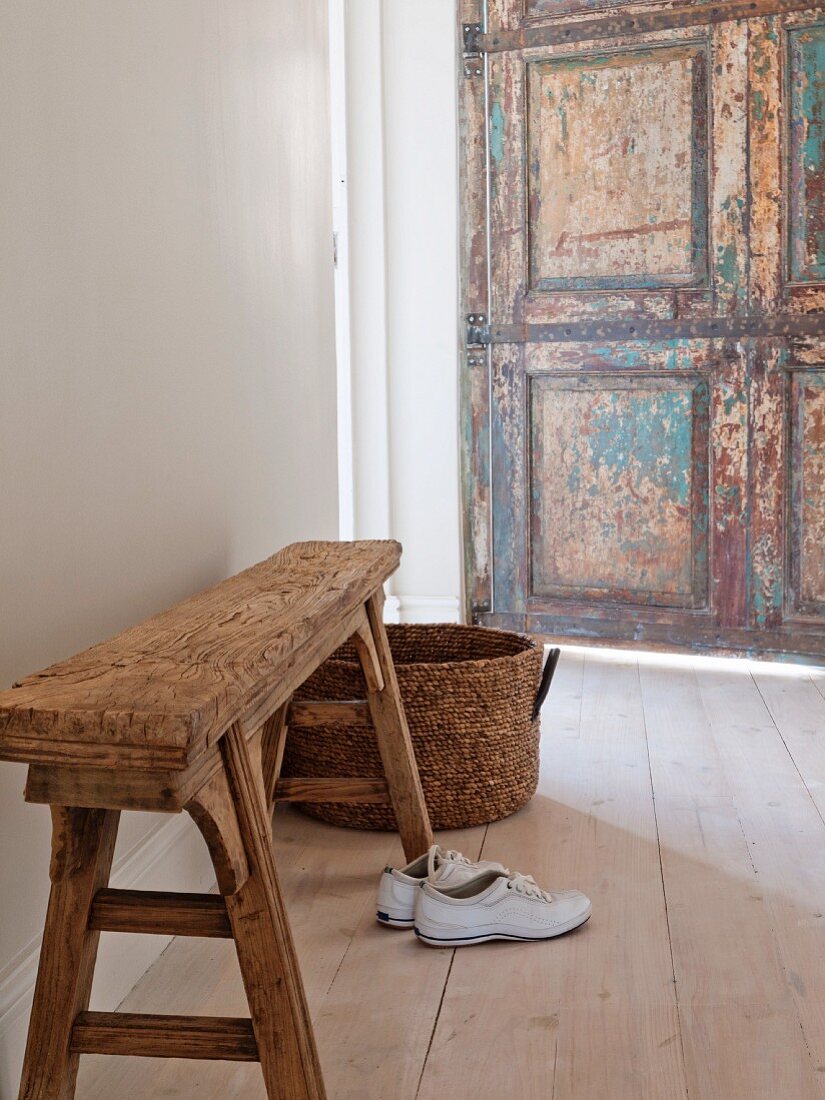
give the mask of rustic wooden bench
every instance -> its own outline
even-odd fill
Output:
[[[274,799],[391,800],[408,859],[428,849],[432,836],[382,618],[383,582],[398,567],[401,547],[395,542],[296,543],[260,564],[83,653],[24,680],[0,695],[0,758],[29,764],[25,798],[50,805],[53,823],[50,896],[20,1092],[20,1100],[66,1100],[74,1096],[79,1056],[84,1053],[260,1061],[269,1097],[316,1100],[325,1094],[315,1043],[272,851],[271,812]],[[100,930],[234,938],[249,1004],[251,1020],[91,1012],[89,1002]],[[354,638],[364,672],[366,699],[377,737],[386,776],[310,783],[279,781],[291,694],[341,643]],[[213,861],[220,893],[212,896],[107,889],[120,813],[124,810],[188,812],[201,830]]]

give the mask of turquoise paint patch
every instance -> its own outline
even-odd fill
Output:
[[[717,278],[722,290],[726,290],[737,298],[742,298],[744,294],[744,288],[739,278],[740,272],[736,247],[732,242],[725,245],[720,245],[717,249]]]
[[[492,106],[490,122],[490,150],[491,156],[498,165],[503,161],[504,155],[504,115],[500,104],[497,100]]]
[[[726,416],[730,416],[738,404],[740,407],[740,412],[739,423],[745,424],[746,397],[740,392],[726,386],[723,402],[723,408]]]
[[[745,301],[747,289],[740,266],[735,242],[717,245],[716,268],[716,277],[719,289],[733,295],[738,301]],[[741,229],[744,206],[744,200],[738,197],[726,199],[720,208],[725,217],[735,229]]]
[[[564,104],[560,104],[558,110],[561,126],[561,139],[563,144],[566,144],[569,134],[567,113]]]
[[[567,105],[572,97],[575,101],[578,96],[572,96],[569,87],[565,86],[562,90],[560,101],[556,109],[561,125],[561,140],[562,146],[566,145],[569,135],[569,126],[567,109]]]
[[[755,622],[758,627],[765,627],[772,615],[781,610],[783,602],[783,588],[782,567],[776,560],[776,555],[771,551],[771,547],[762,540],[754,549],[749,558],[748,567],[752,580],[752,599]],[[754,561],[758,561],[760,576],[754,576]]]
[[[791,123],[790,254],[791,275],[796,281],[819,281],[825,278],[825,26],[821,25],[789,32],[791,64]]]
[[[651,352],[664,353],[664,358],[655,360],[656,369],[671,370],[686,370],[695,369],[697,350],[704,356],[705,348],[698,349],[696,344],[687,339],[660,342],[653,346],[647,345],[643,346],[627,343],[592,345],[590,349],[590,359],[594,362],[602,361],[614,368],[643,367],[652,365]]]
[[[692,448],[692,412],[689,397],[683,390],[646,395],[644,408],[631,418],[627,418],[620,391],[611,393],[593,412],[588,423],[587,438],[588,449],[594,463],[605,468],[612,482],[618,486],[629,465],[633,467],[634,480],[648,480],[679,506],[687,507],[689,503]]]

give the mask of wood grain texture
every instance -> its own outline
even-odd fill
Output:
[[[324,1100],[325,1091],[302,981],[273,856],[271,825],[268,814],[269,803],[264,792],[260,767],[254,767],[247,742],[239,729],[231,726],[221,742],[228,778],[234,795],[240,837],[246,851],[250,874],[243,886],[226,898],[268,1095],[279,1100]]]
[[[715,314],[740,317],[749,311],[749,272],[751,259],[749,246],[748,201],[749,176],[747,158],[741,154],[748,147],[748,77],[750,28],[737,23],[723,23],[713,27],[711,34],[713,63],[710,74],[710,92],[713,103],[725,105],[713,114],[713,155],[710,176],[710,198],[711,228],[715,255],[710,256],[709,268],[715,300]]]
[[[296,778],[280,780],[275,787],[275,800],[279,802],[287,801],[304,802],[352,802],[386,804],[391,802],[387,780],[382,778],[333,779],[310,778],[306,779]]]
[[[117,811],[53,808],[51,887],[18,1100],[73,1100],[79,1057],[70,1050],[70,1037],[75,1017],[88,1008],[100,933],[87,927],[94,895],[108,883],[119,822]]]
[[[366,728],[370,726],[369,710],[366,701],[355,700],[349,701],[302,701],[294,701],[290,706],[288,721],[290,726],[305,728],[334,725],[357,726]]]
[[[368,690],[368,703],[389,790],[405,854],[410,861],[429,849],[434,841],[396,674],[383,620],[384,591],[379,591],[367,602],[367,613],[383,684],[382,690]]]
[[[455,957],[421,1083],[420,1100],[437,1100],[459,1086],[471,1095],[482,1097],[508,1096],[515,1082],[522,1095],[553,1099],[560,1005],[558,979],[570,970],[572,937],[558,939],[551,951],[527,958],[516,953],[517,945],[501,944],[509,972],[506,1011],[492,986],[480,978],[485,965],[490,966],[491,958],[459,951]],[[558,887],[576,864],[576,883],[585,889],[587,854],[571,840],[580,807],[596,800],[575,794],[583,777],[570,751],[580,745],[582,731],[584,659],[565,650],[555,673],[552,692],[552,724],[543,719],[542,769],[537,794],[530,807],[487,828],[481,858],[519,858],[519,869],[526,869],[529,863],[537,877],[542,873],[531,850],[522,853],[517,846],[525,840],[548,849],[547,859],[553,863],[553,879]],[[551,800],[558,808],[557,817],[550,816]],[[591,934],[598,910],[586,929]],[[549,831],[557,839],[551,845]]]
[[[210,938],[231,938],[232,932],[223,896],[219,895],[114,889],[102,889],[94,897],[89,920],[89,929],[100,931],[173,936],[192,936]]]
[[[226,771],[222,768],[197,793],[186,808],[205,839],[216,874],[218,886],[222,894],[227,896],[236,893],[248,879],[250,871],[246,847],[241,832],[237,810]]]
[[[785,172],[783,161],[783,113],[792,106],[783,102],[783,61],[780,43],[780,24],[774,19],[755,19],[748,24],[748,54],[746,72],[750,90],[746,103],[748,113],[750,169],[747,194],[750,222],[749,291],[753,312],[769,313],[783,309],[783,217],[787,199]]]
[[[473,580],[465,593],[467,620],[471,620],[473,611],[491,607],[491,534],[489,400],[490,364],[488,348],[467,347],[461,361],[459,379],[462,408],[468,410],[461,427],[461,455],[463,502],[462,513],[465,575]],[[485,76],[475,72],[476,65],[470,65],[471,78],[461,79],[458,90],[459,124],[462,155],[459,159],[459,194],[463,213],[460,241],[460,316],[489,317],[487,238],[485,220],[487,197],[487,119],[485,113]],[[480,0],[462,0],[458,6],[460,24],[481,24],[482,6]]]
[[[751,666],[755,684],[820,816],[825,819],[825,709],[818,686],[825,683],[822,669],[813,670],[813,677],[798,677],[790,680],[755,663]]]
[[[453,962],[454,951],[425,949],[411,936],[378,924],[375,918],[376,863],[363,877],[371,889],[358,919],[350,927],[354,929],[353,941],[332,978],[320,989],[313,1005],[317,1036],[329,1091],[336,1100],[412,1100],[417,1094],[439,1012],[439,1005]],[[486,830],[482,828],[438,833],[439,842],[445,847],[461,850],[470,858],[479,859]],[[385,863],[402,867],[405,858],[396,842]],[[455,1093],[456,1100],[474,1095],[464,1078]],[[499,1100],[509,1100],[509,1092],[489,1093]],[[494,961],[496,975],[502,973]]]
[[[694,201],[694,189],[707,187],[705,161],[694,153],[707,147],[707,115],[701,98],[707,99],[705,50],[679,45],[671,49],[601,54],[588,59],[559,57],[529,65],[528,185],[530,290],[546,291],[701,285],[707,280],[707,203]],[[614,140],[618,122],[632,137],[632,145]],[[604,202],[605,193],[618,194],[621,187],[623,202]],[[656,172],[649,171],[655,149]],[[658,215],[652,224],[649,215],[654,208]]]
[[[216,741],[232,722],[247,720],[252,726],[264,721],[315,667],[352,633],[362,605],[399,565],[400,545],[390,542],[301,543],[290,546],[266,561],[73,658],[23,680],[17,687],[0,694],[0,758],[47,763],[59,758],[80,763],[87,758],[105,767],[125,758],[137,766],[183,768]]]
[[[822,232],[825,209],[825,161],[823,119],[825,100],[821,77],[825,55],[825,31],[820,20],[807,20],[789,30],[784,38],[777,33],[777,21],[770,19],[764,50],[778,52],[784,45],[789,98],[787,113],[787,251],[784,276],[792,286],[788,288],[802,309],[823,309],[825,305],[825,243]],[[762,97],[769,109],[765,114],[767,125],[780,126],[781,120],[771,108],[781,95]]]
[[[355,647],[364,676],[368,693],[379,693],[384,690],[384,680],[373,637],[369,622],[365,613],[363,621],[353,635],[351,640]]]
[[[146,1057],[241,1061],[258,1061],[258,1049],[251,1022],[245,1019],[100,1012],[83,1012],[78,1018],[72,1031],[71,1048],[74,1054],[97,1054]]]
[[[375,921],[376,869],[405,862],[397,833],[363,832],[354,846],[352,831],[321,824],[288,805],[275,814],[275,859],[284,892],[313,1019],[328,1093],[337,1100],[376,1100],[380,1097],[408,1100],[414,1095],[451,953],[426,950],[407,934],[396,935]],[[146,1085],[150,1081],[153,1096],[192,1100],[193,1095],[224,1100],[265,1100],[266,1093],[259,1066],[214,1062],[195,1065],[167,1060],[115,1059],[91,1056],[82,1060],[77,1094],[85,1100],[147,1100]],[[195,1015],[245,1016],[249,1010],[232,943],[189,939],[176,941],[121,1008],[134,1012],[165,1011]],[[476,858],[485,832],[483,828],[439,835],[440,842]],[[405,998],[395,995],[403,984]]]
[[[533,378],[530,385],[531,459],[534,499],[531,517],[531,585],[533,598],[570,597],[632,604],[653,603],[659,606],[704,608],[707,604],[708,446],[708,382],[701,374],[679,373],[643,378],[590,372]]]
[[[634,0],[620,0],[619,4],[576,0],[556,7],[556,0],[543,0],[529,7],[545,14],[543,19],[528,18],[523,27],[517,26],[524,14],[523,0],[495,0],[495,6],[510,14],[509,21],[501,16],[493,19],[491,32],[480,37],[479,45],[487,51],[506,51],[524,48],[538,48],[596,40],[602,46],[614,38],[679,29],[684,36],[686,28],[755,19],[765,14],[815,12],[825,6],[821,0],[692,0],[688,3],[660,2],[645,11],[621,12],[620,8],[626,4],[636,5]],[[595,18],[547,19],[552,4],[552,14],[587,10],[596,13],[605,9],[614,9],[611,14]]]
[[[748,566],[748,603],[751,626],[757,631],[781,631],[784,625],[786,602],[786,555],[789,502],[787,475],[793,460],[786,433],[786,406],[788,398],[789,380],[783,368],[787,361],[787,352],[764,341],[755,341],[750,352],[750,389],[748,427],[748,447],[751,466],[751,493]]]
[[[825,477],[825,371],[820,368],[796,371],[791,381],[789,398],[791,421],[789,444],[792,472],[790,490],[789,538],[791,550],[791,566],[789,580],[789,600],[796,614],[807,617],[825,615]]]
[[[710,729],[723,772],[733,793],[753,867],[758,876],[761,898],[769,916],[776,952],[809,1056],[816,1070],[819,1094],[825,1094],[820,1066],[825,1064],[825,998],[821,997],[825,898],[825,823],[781,734],[788,729],[789,710],[774,696],[768,709],[765,698],[755,689],[748,670],[734,666],[715,669],[700,678],[698,688],[709,717]]]
[[[709,1100],[725,1100],[732,1096],[773,1096],[809,1100],[822,1095],[816,1072],[807,1053],[789,987],[776,950],[771,916],[741,821],[734,792],[717,751],[700,689],[702,676],[689,667],[669,670],[666,676],[643,664],[640,672],[663,873],[689,1094]],[[746,674],[740,679],[743,700],[755,694]]]
[[[272,803],[276,785],[280,776],[288,731],[289,715],[291,708],[289,703],[284,703],[272,717],[264,725],[261,735],[261,754],[264,789],[268,805]]]
[[[683,1100],[685,1075],[678,1036],[678,1015],[636,660],[632,654],[605,661],[564,654],[545,711],[542,768],[538,794],[524,811],[489,827],[481,858],[498,859],[553,889],[579,887],[593,899],[593,917],[580,931],[539,946],[527,956],[523,945],[497,944],[495,958],[480,951],[457,951],[420,1090],[420,1100],[435,1100],[450,1095],[551,1097],[556,1100],[604,1097],[643,1100]],[[502,1005],[502,982],[491,980],[491,964],[507,975],[506,1011]]]
[[[222,766],[219,748],[215,746],[201,755],[185,770],[157,770],[128,765],[121,759],[109,769],[102,769],[96,762],[91,765],[57,763],[29,765],[24,797],[29,802],[117,809],[168,812],[180,812],[198,791]]]

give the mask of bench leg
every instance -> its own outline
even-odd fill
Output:
[[[280,776],[288,731],[287,720],[290,701],[286,701],[264,725],[262,733],[262,760],[264,789],[270,814],[274,806],[276,786]]]
[[[119,821],[119,811],[52,807],[53,831],[52,838],[51,887],[19,1096],[21,1100],[70,1100],[74,1097],[79,1056],[70,1052],[71,1033],[76,1016],[88,1008],[100,933],[88,930],[89,914],[95,893],[108,885]]]
[[[269,806],[263,784],[259,745],[248,743],[239,727],[232,726],[221,740],[224,768],[210,784],[210,793],[199,793],[188,808],[207,840],[225,899],[248,1000],[268,1097],[273,1100],[324,1100],[325,1092],[304,990],[274,862]],[[245,855],[245,869],[236,855],[240,847]]]
[[[367,618],[373,646],[356,643],[367,684],[367,699],[405,854],[409,861],[427,851],[434,841],[392,658],[383,621],[384,592],[380,590],[367,603]],[[379,675],[370,666],[371,660],[377,660]]]

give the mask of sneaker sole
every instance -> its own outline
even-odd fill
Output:
[[[547,935],[537,936],[528,936],[499,932],[466,937],[456,937],[445,939],[429,936],[422,932],[418,927],[414,927],[414,932],[419,941],[429,946],[438,947],[458,947],[498,940],[522,942],[539,942],[554,938],[571,932],[585,924],[590,918],[592,912],[588,912],[584,917],[575,919],[555,929]]]
[[[398,918],[380,910],[376,910],[376,918],[379,923],[387,927],[410,930],[414,927],[414,918]]]

